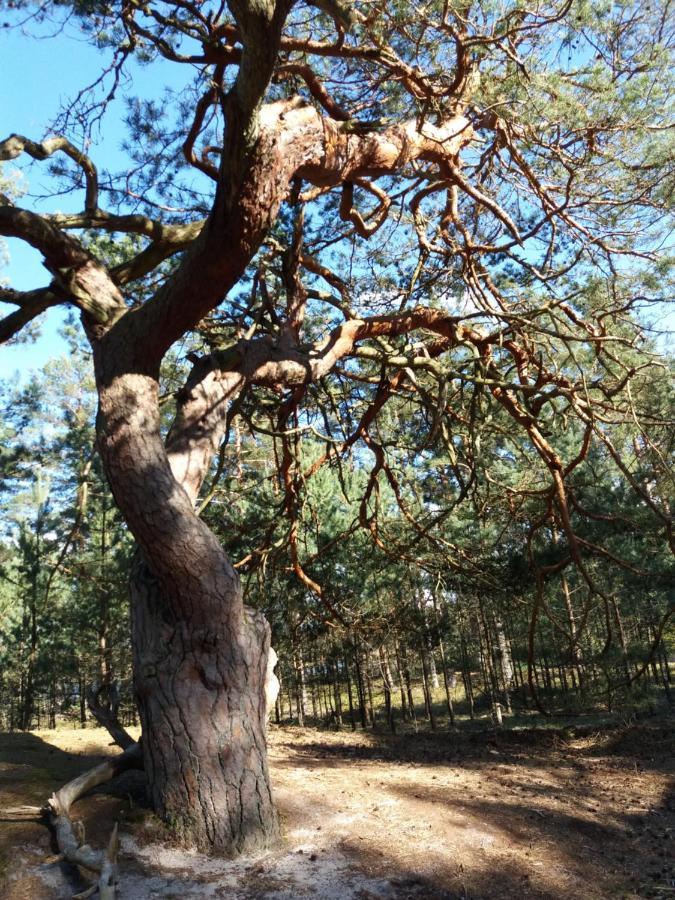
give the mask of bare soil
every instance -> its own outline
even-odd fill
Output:
[[[124,900],[227,897],[231,900],[360,900],[420,898],[427,900],[489,900],[675,898],[675,720],[661,718],[607,730],[530,730],[493,733],[391,736],[272,727],[270,737],[273,778],[284,829],[284,845],[277,850],[247,861],[212,860],[173,845],[144,804],[143,773],[129,773],[78,803],[89,843],[103,846],[115,819],[121,820],[122,845],[120,897]],[[54,851],[48,829],[22,805],[42,805],[49,793],[112,751],[106,732],[92,728],[0,735],[0,784],[3,812],[0,818],[0,897],[12,900],[60,900],[87,886],[81,874],[62,864],[44,862]]]

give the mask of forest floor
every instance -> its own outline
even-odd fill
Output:
[[[272,727],[270,735],[272,773],[284,831],[283,847],[247,862],[211,860],[167,843],[155,818],[143,807],[143,773],[127,773],[76,805],[74,814],[84,820],[88,842],[104,846],[114,820],[120,820],[122,840],[120,897],[124,900],[155,898],[228,898],[232,900],[386,900],[476,900],[650,898],[675,898],[675,719],[659,717],[636,724],[582,729],[423,734],[399,736]],[[54,850],[47,827],[17,811],[21,805],[42,805],[50,792],[112,752],[107,734],[99,729],[0,734],[0,896],[6,900],[64,900],[87,885],[76,870],[44,861]]]

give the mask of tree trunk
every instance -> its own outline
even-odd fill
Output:
[[[428,668],[428,662],[429,656],[426,651],[426,647],[423,645],[421,654],[423,682],[423,688],[426,714],[432,730],[436,731],[436,721],[433,706],[433,698],[431,693],[430,676]]]
[[[86,728],[87,717],[86,716],[86,689],[85,678],[80,662],[78,665],[78,680],[79,702],[79,716],[81,728]]]
[[[503,692],[507,712],[510,716],[512,712],[510,694],[513,682],[513,665],[510,654],[510,650],[502,622],[499,618],[495,618],[494,622],[497,639],[498,658]]]
[[[363,675],[360,658],[360,646],[354,641],[353,648],[355,665],[357,680],[357,687],[360,709],[361,724],[364,731],[368,726],[366,700]]]
[[[441,660],[447,708],[451,727],[454,727],[454,711],[451,693],[451,689],[454,689],[456,679],[454,673],[449,674],[447,660],[442,636],[442,621],[440,612],[438,598],[434,592],[433,599],[438,648]]]
[[[304,727],[305,723],[307,698],[304,660],[301,647],[298,644],[294,653],[294,660],[296,691],[296,709],[299,727]]]
[[[392,702],[392,693],[395,686],[393,682],[386,649],[382,644],[378,651],[383,681],[383,686],[386,716],[390,730],[395,734],[395,723]]]
[[[616,598],[612,595],[611,602],[617,627],[622,660],[622,665],[626,681],[626,685],[630,688],[632,684],[630,667],[628,657],[628,648],[623,619]]]
[[[229,855],[253,852],[270,845],[278,838],[278,823],[270,788],[266,749],[267,707],[265,689],[270,630],[262,615],[247,608],[235,634],[226,617],[211,620],[207,626],[175,619],[148,567],[139,558],[135,565],[132,580],[132,635],[136,692],[142,724],[144,762],[155,810],[174,830],[178,837],[198,847]]]
[[[341,692],[337,659],[334,659],[331,665],[331,670],[335,709],[335,720],[337,725],[341,727],[343,723],[342,718],[342,705]]]
[[[404,719],[410,719],[411,715],[408,709],[408,705],[406,693],[405,682],[402,667],[400,652],[400,647],[398,641],[395,642],[395,656],[401,703],[401,713]]]
[[[350,674],[348,654],[343,647],[344,657],[343,655],[345,673],[347,686],[347,692],[349,713],[351,729],[352,731],[356,731],[356,722],[354,708],[352,689],[352,682]]]
[[[462,678],[465,690],[465,697],[469,707],[470,718],[474,719],[475,715],[474,704],[473,685],[471,675],[471,670],[468,653],[464,636],[462,633],[461,640],[462,672]]]
[[[566,576],[562,573],[561,578],[561,585],[567,614],[570,640],[569,647],[569,653],[572,664],[576,671],[579,690],[583,690],[585,675],[582,650],[579,644],[579,640],[580,636],[578,632],[577,623],[569,584]]]
[[[132,641],[135,687],[142,725],[144,762],[154,808],[185,842],[224,856],[256,851],[277,841],[278,823],[270,789],[266,745],[267,702],[264,690],[269,679],[268,664],[277,658],[270,650],[270,629],[262,616],[244,608],[239,578],[215,536],[195,513],[195,501],[213,453],[226,428],[228,402],[241,385],[241,376],[228,375],[189,382],[179,395],[176,418],[164,445],[160,431],[157,372],[146,372],[143,359],[135,359],[130,345],[117,341],[115,354],[96,355],[99,396],[98,445],[113,494],[140,546],[131,578]]]
[[[412,687],[412,681],[409,664],[408,652],[404,645],[400,643],[399,648],[400,661],[402,667],[403,679],[405,683],[408,706],[410,712],[410,716],[415,726],[415,731],[417,731],[417,725],[416,712]]]

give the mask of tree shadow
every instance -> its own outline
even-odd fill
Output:
[[[323,858],[332,860],[341,897],[397,900],[561,900],[570,898],[671,897],[675,888],[672,842],[675,831],[675,797],[671,786],[648,791],[675,770],[672,723],[663,721],[578,737],[552,732],[469,735],[425,734],[403,737],[378,734],[304,734],[297,744],[288,739],[286,729],[272,738],[272,766],[285,784],[283,806],[288,843],[261,868],[241,861],[202,881],[189,856],[182,871],[148,864],[134,854],[122,854],[122,897],[169,896],[201,897],[207,889],[226,894],[231,888],[241,898],[272,896],[291,900],[300,895],[321,900],[338,894],[320,892],[322,881],[311,881]],[[9,780],[22,802],[44,801],[50,792],[111,754],[63,751],[34,734],[0,735],[0,786]],[[87,823],[87,840],[99,847],[107,841],[111,824],[132,806],[143,805],[142,773],[127,773],[78,802],[75,813]],[[48,856],[48,830],[35,823],[2,822],[0,831],[10,848],[28,842]],[[302,830],[317,837],[316,853],[307,848],[302,859],[302,889],[296,891],[286,875]],[[85,885],[77,873],[62,865],[62,894],[32,893],[37,897],[60,897]],[[356,821],[351,825],[339,788],[351,786]],[[362,797],[359,791],[364,782],[372,785]],[[313,784],[303,785],[304,772]]]
[[[312,759],[322,766],[332,759],[435,764],[461,763],[468,766],[479,765],[491,759],[523,766],[539,764],[539,760],[577,740],[590,739],[588,746],[580,755],[636,758],[642,767],[660,770],[675,758],[674,715],[668,714],[647,722],[625,724],[619,723],[600,729],[597,724],[560,728],[526,728],[497,730],[483,726],[482,730],[423,731],[416,734],[394,735],[374,730],[353,732],[347,730],[326,732],[316,731],[316,740],[298,742],[291,740],[279,744],[289,755],[287,766],[299,756],[311,763]],[[285,727],[284,734],[293,730]]]
[[[573,806],[566,810],[538,809],[534,803],[495,799],[487,801],[464,798],[460,814],[474,824],[478,822],[490,843],[496,835],[515,849],[518,862],[511,859],[506,872],[502,863],[475,869],[471,874],[469,896],[477,898],[547,897],[565,900],[571,896],[606,897],[614,896],[667,897],[675,890],[675,859],[672,854],[675,823],[675,793],[671,787],[662,797],[659,803],[644,813],[609,814],[603,810],[595,817],[586,810],[575,811]],[[402,785],[395,789],[401,796],[429,803],[430,815],[437,817],[439,804],[450,813],[458,813],[455,796],[445,796],[441,788],[430,792]],[[483,848],[478,841],[476,848],[478,855]]]
[[[400,896],[435,896],[434,891],[450,892],[442,896],[512,900],[516,898],[623,897],[671,897],[675,889],[675,796],[671,776],[675,771],[675,736],[672,718],[621,727],[605,733],[582,729],[577,736],[569,732],[507,733],[490,736],[488,746],[447,734],[416,736],[412,741],[387,735],[331,736],[282,745],[292,757],[275,761],[276,766],[304,768],[316,779],[324,768],[337,780],[341,768],[348,780],[356,762],[375,784],[380,765],[401,774],[382,783],[383,808],[390,809],[399,800],[417,830],[429,828],[426,869],[437,867],[438,877],[423,874],[419,894],[404,893]],[[420,880],[419,865],[402,868],[399,854],[387,855],[365,831],[340,845],[360,867],[386,869],[398,878]],[[391,841],[403,845],[407,838],[392,822]]]
[[[44,875],[44,884],[40,882],[43,894],[36,894],[36,886],[29,889],[37,896],[67,896],[86,887],[87,883],[75,867],[62,862],[48,868],[44,862],[59,852],[53,836],[40,810],[54,791],[91,768],[119,752],[113,745],[104,753],[93,751],[86,730],[81,733],[83,750],[65,750],[32,732],[0,733],[0,790],[3,796],[3,805],[0,811],[0,860],[5,859],[6,875],[16,880],[22,867]],[[140,805],[148,802],[143,772],[127,772],[94,790],[74,806],[75,818],[82,821],[86,829],[86,840],[94,846],[106,846],[112,825],[133,804]]]

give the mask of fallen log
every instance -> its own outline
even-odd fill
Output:
[[[84,826],[71,818],[70,811],[73,804],[92,789],[110,780],[122,772],[135,768],[142,769],[143,765],[140,743],[134,743],[119,755],[96,766],[69,782],[51,796],[44,810],[49,822],[55,833],[59,854],[57,858],[97,874],[97,880],[77,897],[90,897],[98,890],[101,900],[114,900],[117,892],[118,873],[117,860],[119,845],[117,823],[115,825],[106,851],[96,850],[85,842]]]

